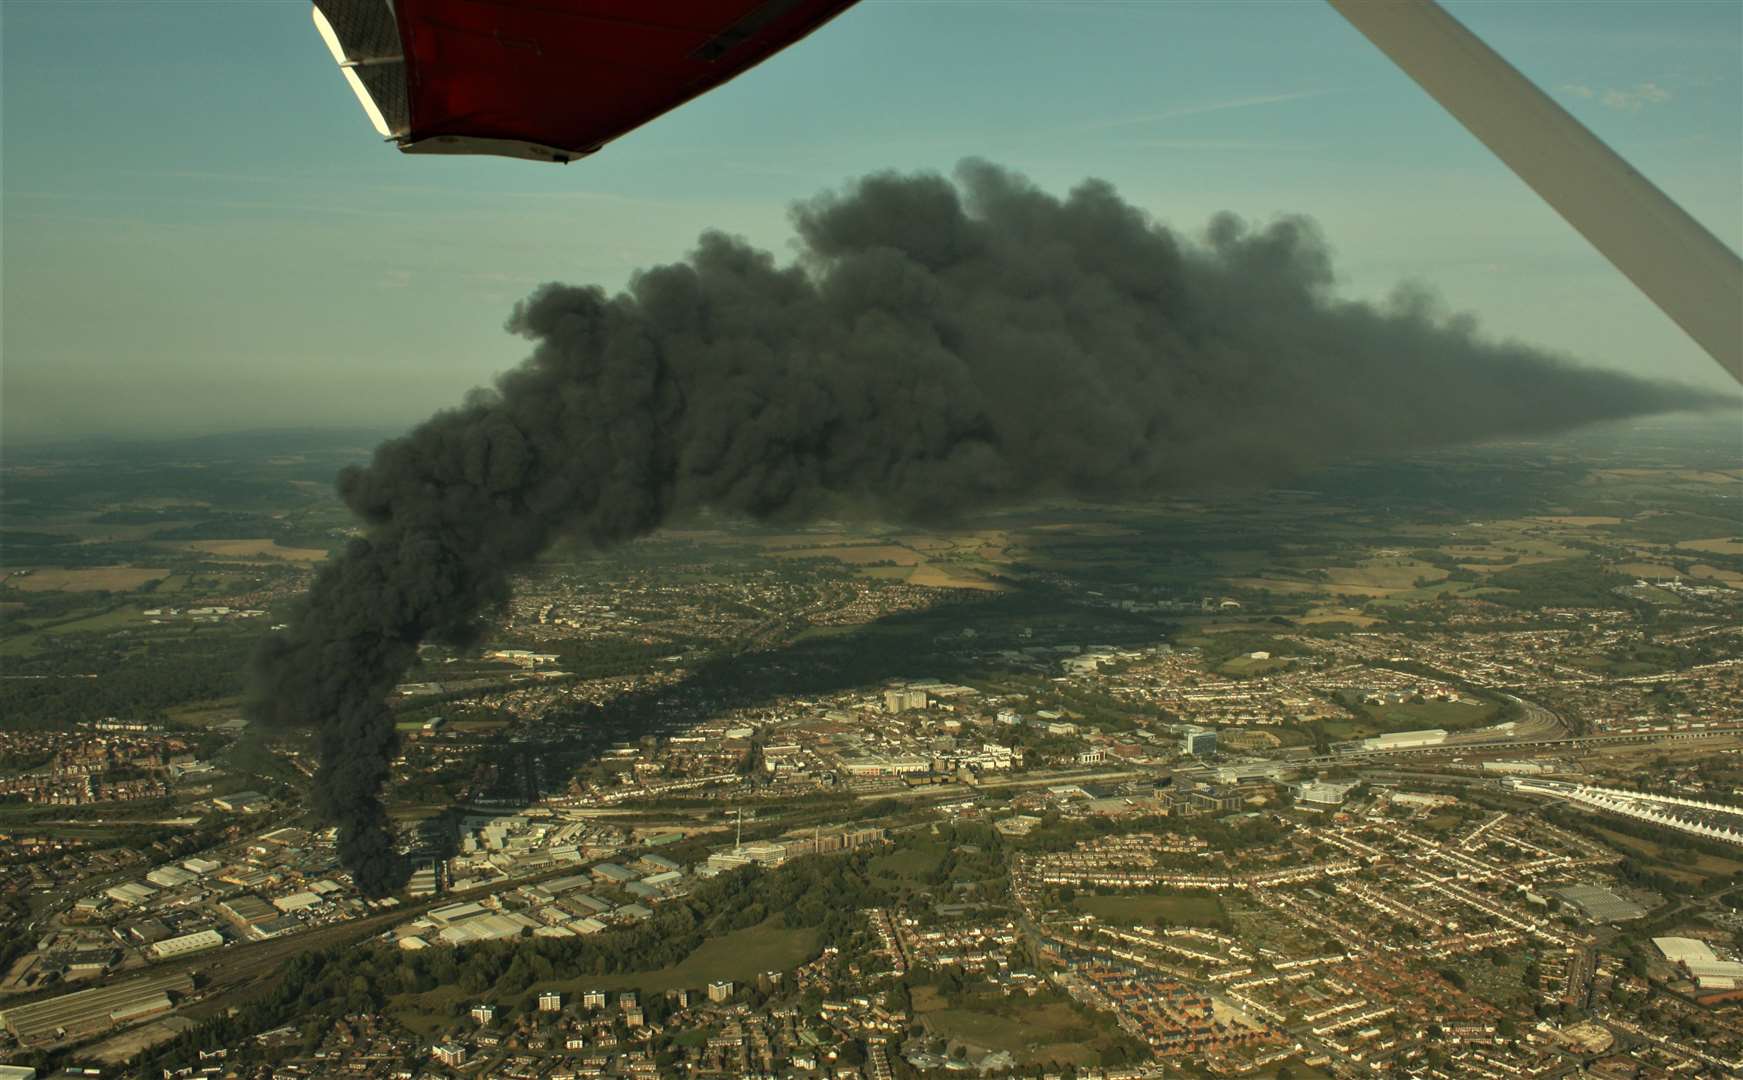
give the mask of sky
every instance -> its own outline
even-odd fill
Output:
[[[1012,167],[1059,194],[1090,175],[1106,179],[1159,222],[1194,235],[1220,210],[1260,223],[1287,213],[1313,217],[1333,246],[1341,296],[1380,299],[1404,281],[1427,285],[1495,337],[1527,341],[1590,362],[1727,389],[1727,376],[1562,220],[1330,8],[1316,0],[1094,1],[869,0],[742,77],[567,167],[496,158],[405,157],[377,138],[315,32],[304,0],[5,0],[0,5],[0,305],[0,438],[9,443],[313,426],[401,427],[453,402],[523,358],[527,345],[501,329],[514,302],[547,280],[621,287],[638,268],[681,257],[709,227],[740,235],[785,257],[791,245],[788,205],[874,170],[946,171],[970,155]],[[1743,0],[1448,1],[1446,7],[1735,250],[1743,247]]]

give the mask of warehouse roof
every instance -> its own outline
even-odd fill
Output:
[[[1694,961],[1711,961],[1716,959],[1716,955],[1705,942],[1687,937],[1656,937],[1651,940],[1659,949],[1666,959],[1674,963]]]
[[[1647,914],[1646,909],[1606,888],[1589,885],[1574,885],[1555,890],[1555,894],[1576,908],[1590,920],[1601,922],[1615,922],[1641,918]]]

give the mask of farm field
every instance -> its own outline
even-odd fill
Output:
[[[999,591],[1004,587],[982,576],[978,571],[993,570],[1009,558],[1009,535],[1001,530],[984,530],[961,533],[942,533],[856,541],[851,534],[826,535],[790,534],[762,538],[759,543],[767,554],[783,558],[836,560],[856,569],[863,576],[933,588]]]
[[[28,592],[62,591],[67,592],[131,592],[148,583],[166,578],[171,572],[167,569],[124,566],[69,568],[45,567],[7,573],[0,585]]]
[[[328,552],[322,549],[289,547],[280,546],[270,538],[187,541],[183,546],[187,549],[228,559],[257,559],[284,560],[294,562],[320,562],[328,558]]]

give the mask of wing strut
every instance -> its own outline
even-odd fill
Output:
[[[1738,381],[1743,383],[1743,260],[1511,65],[1432,0],[1329,0],[1330,4],[1509,167]]]

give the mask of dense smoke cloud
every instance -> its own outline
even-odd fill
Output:
[[[794,209],[803,254],[793,267],[726,235],[706,234],[688,260],[639,273],[625,294],[551,284],[517,307],[507,326],[535,343],[533,355],[496,385],[381,447],[368,467],[345,471],[338,486],[369,532],[323,569],[287,632],[270,639],[259,658],[254,717],[319,725],[318,811],[339,825],[341,856],[367,894],[392,888],[397,870],[380,795],[397,744],[386,699],[425,641],[474,642],[481,617],[508,598],[508,576],[564,534],[603,548],[649,532],[674,514],[706,506],[766,519],[850,511],[890,520],[922,521],[1047,495],[1119,496],[1218,484],[1268,482],[1334,458],[1528,433],[1706,403],[1696,391],[1576,367],[1528,347],[1484,342],[1467,321],[1440,319],[1420,297],[1382,307],[1334,301],[1328,252],[1309,223],[1291,219],[1256,231],[1225,215],[1195,244],[1153,223],[1101,181],[1087,181],[1062,201],[987,163],[966,162],[953,182],[936,175],[878,175]]]

